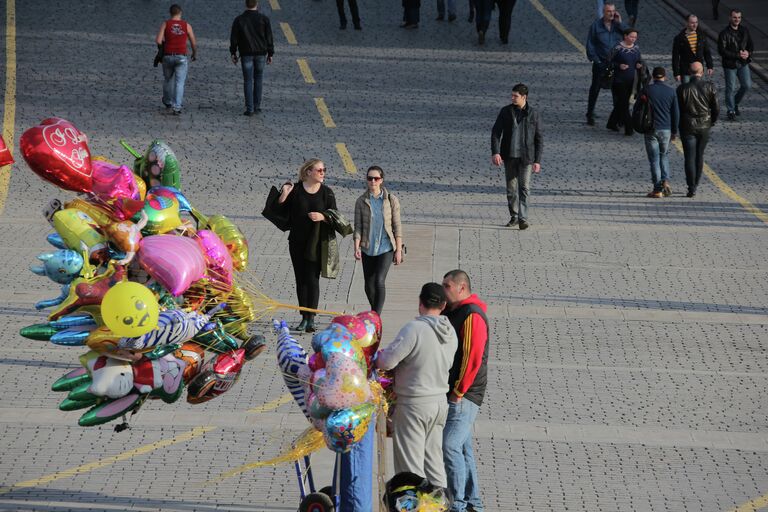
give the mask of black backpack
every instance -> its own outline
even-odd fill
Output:
[[[642,89],[636,99],[632,112],[632,125],[635,131],[642,134],[651,133],[654,129],[654,119],[652,106],[646,89]]]

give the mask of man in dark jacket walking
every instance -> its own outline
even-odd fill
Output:
[[[528,87],[521,83],[513,86],[511,98],[512,103],[502,108],[492,129],[492,163],[499,168],[503,162],[505,170],[506,189],[510,220],[506,226],[513,227],[519,223],[519,230],[528,229],[528,202],[531,173],[539,173],[541,169],[541,160],[543,145],[540,117],[537,111],[527,103]]]
[[[261,111],[262,88],[265,65],[271,64],[274,52],[273,37],[269,18],[258,11],[258,0],[245,0],[247,10],[236,18],[232,25],[230,37],[230,53],[233,64],[237,64],[239,52],[244,82],[244,92],[246,108],[244,115],[251,116]]]
[[[719,114],[719,107],[714,84],[709,81],[702,81],[703,67],[701,63],[695,61],[691,66],[691,81],[680,86],[677,90],[677,94],[681,116],[680,121],[681,140],[684,152],[686,179],[688,190],[687,197],[694,197],[700,180],[704,161],[703,154],[709,139],[710,128],[717,122]]]
[[[695,14],[689,14],[686,20],[686,27],[673,39],[672,60],[672,64],[673,74],[678,82],[687,83],[690,79],[689,71],[691,63],[696,62],[706,63],[708,77],[713,75],[713,62],[706,35],[698,27],[699,23],[698,18]]]
[[[729,26],[720,32],[718,40],[718,50],[722,58],[725,77],[725,100],[728,120],[735,120],[736,116],[740,115],[739,106],[751,85],[751,74],[749,65],[754,48],[753,42],[746,26],[741,25],[742,12],[737,9],[731,9]],[[737,78],[740,84],[738,91],[734,92]]]
[[[646,90],[653,114],[653,131],[644,135],[646,151],[650,165],[653,188],[648,197],[658,198],[671,195],[671,187],[669,183],[669,160],[668,156],[670,144],[678,132],[679,112],[676,91],[665,84],[666,72],[663,67],[655,67],[652,73],[653,83],[648,86]]]
[[[594,111],[601,87],[601,75],[608,64],[607,60],[610,52],[623,38],[623,32],[626,27],[622,24],[620,15],[613,2],[608,2],[603,5],[603,17],[595,20],[590,27],[586,44],[586,53],[588,58],[592,63],[592,79],[589,91],[587,116],[587,124],[591,126],[595,125],[595,116]]]

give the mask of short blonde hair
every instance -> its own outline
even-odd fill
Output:
[[[298,178],[301,183],[306,180],[310,171],[311,171],[313,167],[322,162],[321,160],[316,158],[312,158],[304,162],[299,169],[299,174]]]

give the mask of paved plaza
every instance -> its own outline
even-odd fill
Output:
[[[384,344],[416,313],[420,286],[459,266],[472,276],[474,291],[489,304],[492,337],[487,396],[476,423],[475,446],[484,501],[489,511],[750,511],[768,507],[768,92],[759,80],[745,100],[738,122],[718,122],[706,153],[707,171],[695,198],[686,199],[682,153],[671,150],[673,197],[649,200],[650,175],[641,136],[625,137],[603,128],[611,108],[609,91],[599,95],[597,127],[584,124],[591,67],[581,51],[594,11],[594,0],[517,0],[509,46],[499,44],[496,12],[485,45],[480,48],[463,0],[455,22],[437,22],[434,0],[423,0],[419,29],[402,30],[400,1],[359,0],[363,30],[340,30],[333,0],[261,0],[260,9],[272,19],[276,51],[266,75],[262,114],[243,117],[242,76],[228,58],[231,20],[244,9],[242,0],[186,0],[181,5],[199,40],[198,60],[190,65],[183,116],[166,116],[161,103],[161,70],[152,67],[155,34],[171,2],[96,0],[6,0],[4,13],[13,9],[14,23],[1,24],[0,56],[15,44],[15,68],[0,65],[0,84],[6,84],[5,116],[13,108],[14,157],[0,222],[3,269],[0,273],[0,375],[0,510],[293,511],[300,502],[292,464],[252,469],[210,482],[229,470],[278,455],[308,424],[287,394],[271,349],[246,366],[235,388],[206,404],[148,402],[131,421],[132,429],[117,434],[111,424],[86,429],[76,425],[82,411],[59,412],[61,394],[50,391],[51,383],[77,364],[81,349],[21,338],[18,329],[46,318],[32,304],[58,294],[56,284],[29,272],[51,229],[40,212],[52,197],[72,198],[31,173],[18,152],[18,136],[52,114],[69,120],[88,135],[91,152],[125,164],[133,161],[118,139],[144,149],[155,137],[167,140],[181,161],[183,192],[201,212],[231,217],[251,241],[250,269],[243,278],[277,301],[294,303],[295,293],[286,237],[260,215],[270,186],[292,178],[305,158],[318,157],[325,161],[340,210],[350,219],[369,165],[384,167],[388,188],[400,197],[408,252],[405,264],[390,271],[384,314]],[[502,171],[490,165],[490,128],[516,82],[525,82],[545,124],[542,172],[533,179],[530,230],[509,229]],[[642,0],[638,42],[649,65],[671,66],[671,40],[683,25],[679,15],[662,0]],[[367,309],[360,269],[349,237],[340,243],[342,269],[336,281],[321,280],[321,309],[351,312]],[[323,486],[331,483],[330,452],[318,453],[315,477]],[[714,80],[722,92],[724,75],[717,56]],[[265,318],[254,327],[274,342]],[[8,104],[8,83],[15,84],[15,98]]]

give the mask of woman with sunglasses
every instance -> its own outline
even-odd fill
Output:
[[[321,212],[337,208],[333,191],[323,184],[326,170],[323,162],[318,159],[310,159],[299,168],[299,182],[295,187],[290,181],[283,184],[278,202],[286,208],[290,219],[289,251],[294,271],[299,306],[314,309],[318,309],[319,297],[319,279],[321,271],[321,259],[317,256],[313,262],[307,258],[308,254],[320,255],[320,247],[307,247],[313,237],[314,223],[326,221],[326,216]],[[315,333],[314,314],[302,312],[302,320],[296,330]]]
[[[385,281],[392,261],[397,265],[402,262],[402,236],[399,200],[383,186],[384,172],[379,166],[371,166],[367,172],[367,191],[358,198],[355,205],[354,240],[355,258],[362,261],[366,295],[372,309],[381,315],[385,299]]]

